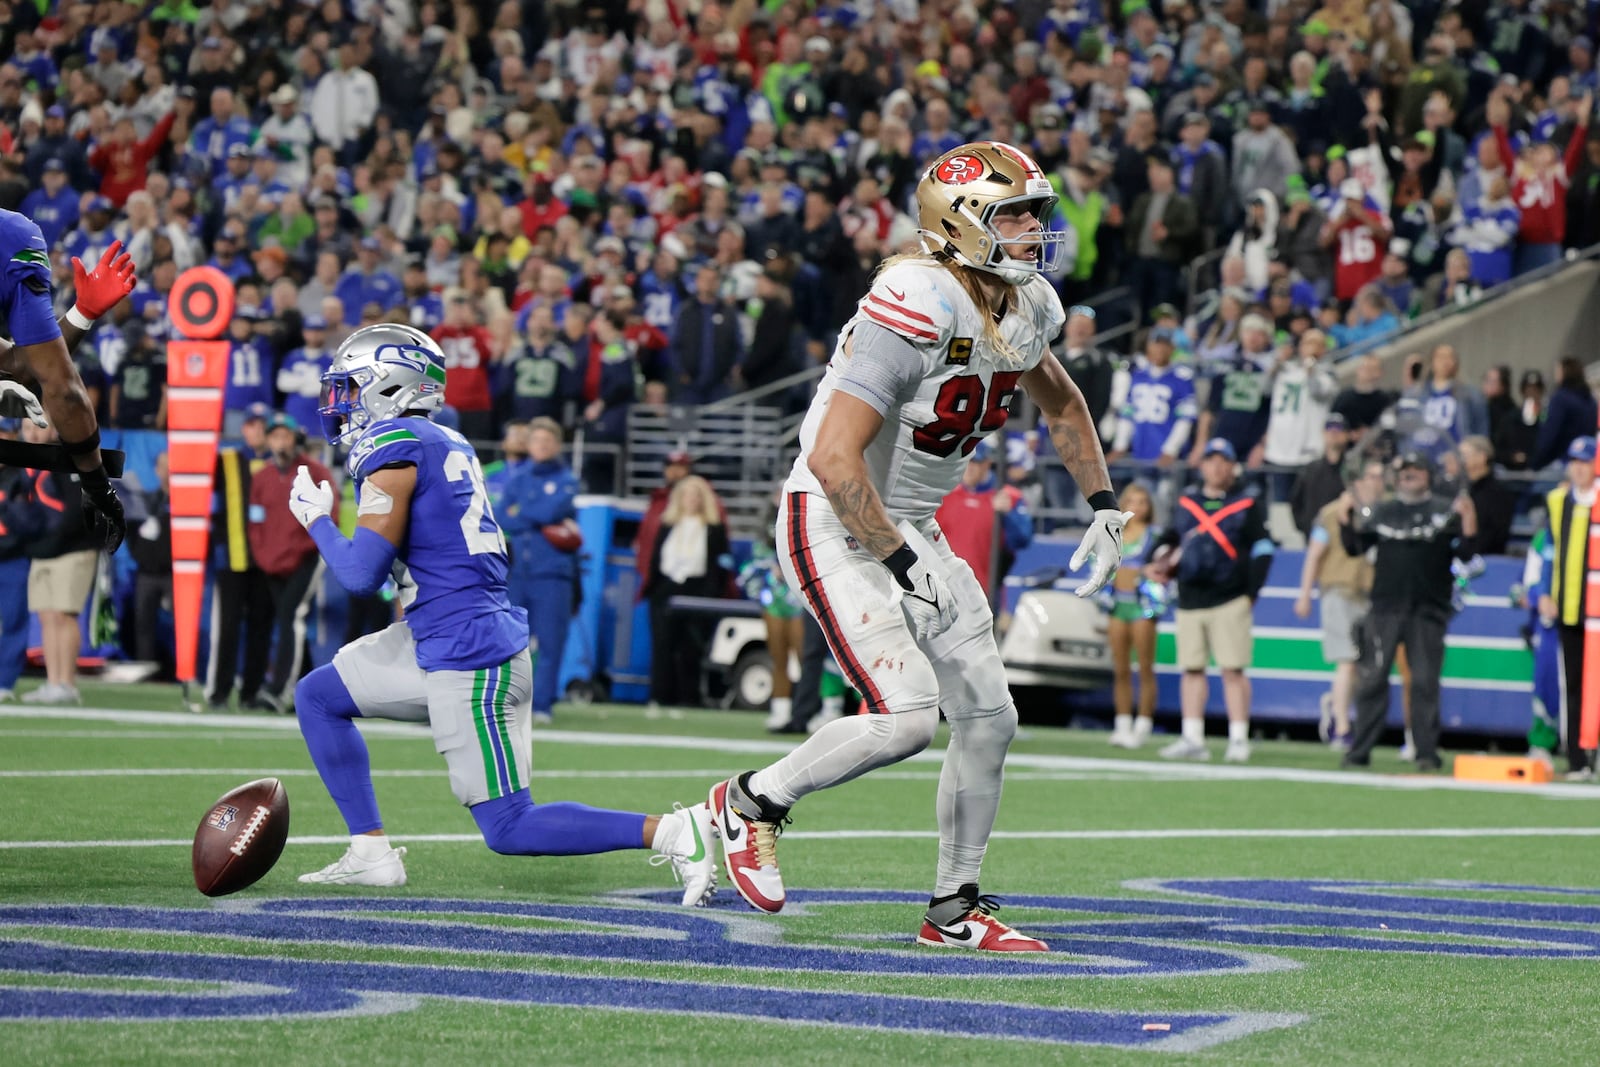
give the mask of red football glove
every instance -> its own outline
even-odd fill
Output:
[[[131,256],[124,252],[120,241],[114,241],[105,251],[91,272],[78,257],[73,257],[75,300],[74,310],[84,319],[92,321],[103,316],[132,292],[136,283],[136,270]]]

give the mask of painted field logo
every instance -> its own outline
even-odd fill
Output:
[[[1302,1014],[1232,1012],[1158,1013],[1167,1030],[1146,1030],[1151,1012],[1086,1010],[1015,1003],[987,1004],[983,1013],[950,1013],[946,999],[914,995],[919,979],[965,977],[1058,983],[1071,979],[1165,978],[1286,971],[1308,965],[1270,950],[1377,951],[1529,959],[1600,959],[1600,892],[1455,882],[1407,884],[1257,880],[1157,880],[1126,885],[1145,896],[1126,898],[1031,896],[1006,898],[1023,928],[1047,938],[1055,952],[1022,960],[915,950],[903,932],[800,943],[783,940],[786,924],[732,906],[695,912],[668,907],[668,892],[639,892],[582,904],[381,898],[283,899],[204,909],[0,905],[0,972],[52,977],[48,984],[0,983],[0,1020],[87,1019],[271,1019],[405,1011],[427,997],[681,1013],[704,1012],[737,983],[744,1017],[882,1031],[921,1032],[1184,1052],[1303,1022]],[[121,932],[292,944],[294,958],[205,951],[139,951],[94,947],[81,931]],[[845,906],[922,904],[918,892],[842,890],[793,893],[785,917]],[[871,988],[853,976],[891,976],[913,993],[891,995],[819,990],[797,997],[791,984],[767,987],[751,976],[764,971],[838,979],[838,987]],[[524,965],[529,958],[615,961],[628,967],[629,978],[576,974]],[[349,960],[351,948],[401,949],[419,962],[369,963]],[[688,981],[650,976],[653,965],[704,967],[705,978]],[[514,967],[473,967],[466,956],[517,956]],[[39,936],[38,930],[78,931],[62,941]],[[153,983],[149,989],[128,988],[129,978]]]

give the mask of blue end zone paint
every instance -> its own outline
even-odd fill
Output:
[[[156,993],[124,993],[0,988],[0,1019],[243,1019],[329,1013],[342,1004],[355,1009],[366,992],[615,1010],[708,1014],[706,1006],[729,1002],[728,986],[712,983],[610,978],[521,970],[478,970],[398,964],[335,963],[218,955],[133,952],[0,940],[0,956],[8,970],[36,974],[96,976],[139,974],[146,977],[231,982],[246,973],[258,984],[274,987],[275,992],[238,997]],[[1189,1051],[1257,1031],[1292,1025],[1304,1019],[1295,1015],[1159,1013],[1169,1031],[1144,1031],[1145,1014],[1079,1010],[990,1003],[980,1012],[951,1012],[947,999],[770,989],[740,985],[734,1004],[739,1020],[820,1024],[861,1029],[1179,1051]]]
[[[733,907],[692,912],[669,906],[671,894],[650,892],[596,905],[497,901],[359,898],[266,900],[240,908],[186,909],[20,905],[0,907],[0,926],[149,931],[313,945],[607,960],[706,968],[706,978],[687,981],[551,974],[510,962],[503,968],[333,962],[193,953],[114,950],[17,939],[0,941],[0,969],[17,974],[80,975],[85,989],[0,987],[0,1018],[146,1019],[276,1018],[405,1010],[421,995],[560,1006],[708,1014],[707,1006],[723,1003],[736,970],[740,1018],[878,1030],[1186,1051],[1303,1020],[1291,1015],[1088,1011],[1013,1004],[986,1005],[984,1012],[952,1015],[943,999],[765,988],[748,976],[754,970],[826,975],[1035,979],[1191,976],[1297,968],[1299,961],[1263,954],[1268,949],[1358,950],[1529,959],[1600,959],[1600,903],[1504,900],[1505,892],[1595,897],[1595,891],[1468,883],[1412,884],[1224,879],[1133,882],[1126,888],[1155,895],[1140,897],[1017,896],[1004,902],[1024,914],[1018,924],[1049,939],[1055,954],[1020,958],[931,951],[883,946],[785,943],[785,923]],[[842,906],[901,905],[914,918],[926,898],[918,892],[843,890],[791,894],[791,914]],[[131,976],[216,983],[219,988],[190,991],[96,990],[93,978]],[[561,926],[481,926],[471,916],[521,917]],[[1143,1031],[1145,1021],[1170,1023],[1171,1031]],[[249,994],[236,988],[243,975],[253,984]]]

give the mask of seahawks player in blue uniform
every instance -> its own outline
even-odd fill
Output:
[[[348,541],[329,517],[334,492],[301,467],[289,503],[338,580],[355,596],[371,596],[393,572],[406,613],[403,620],[341,648],[331,664],[311,672],[296,688],[296,712],[311,756],[352,834],[350,849],[333,864],[300,877],[302,882],[393,887],[405,884],[404,849],[390,845],[377,809],[365,746],[352,720],[365,716],[429,723],[457,798],[469,808],[490,850],[507,855],[576,855],[649,847],[670,862],[684,886],[684,905],[706,903],[715,885],[710,813],[704,804],[658,816],[597,809],[574,803],[535,804],[530,797],[532,671],[527,615],[507,600],[507,550],[472,449],[461,435],[429,420],[443,403],[445,355],[428,335],[406,325],[380,324],[357,330],[341,345],[324,377],[323,426],[328,441],[349,444],[348,473],[356,482],[358,526]]]
[[[86,514],[108,554],[119,547],[126,531],[123,509],[102,462],[98,427],[93,406],[70,353],[93,326],[93,322],[130,294],[136,281],[133,263],[114,240],[91,271],[74,256],[75,304],[57,321],[53,311],[50,259],[39,227],[23,215],[0,208],[0,313],[8,322],[12,340],[0,344],[0,372],[13,378],[32,379],[37,385],[38,401],[17,382],[0,382],[0,416],[27,416],[42,426],[45,412],[77,470]]]

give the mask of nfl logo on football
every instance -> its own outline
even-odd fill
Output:
[[[219,830],[226,831],[237,816],[239,809],[230,805],[219,805],[211,811],[206,820],[207,825]]]

